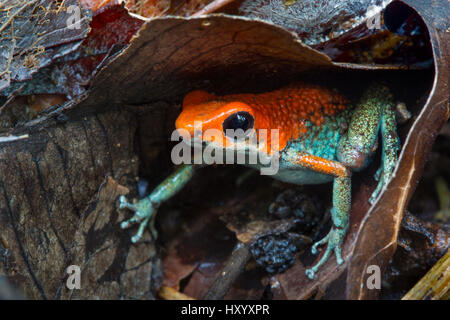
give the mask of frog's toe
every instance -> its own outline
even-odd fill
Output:
[[[397,161],[397,157],[392,157],[391,155],[391,159],[388,159],[384,160],[382,166],[379,168],[374,176],[375,180],[379,182],[376,188],[369,199],[370,204],[374,204],[381,192],[384,187],[384,186],[388,184],[393,174]]]
[[[379,192],[377,189],[376,191],[374,191],[369,199],[369,203],[372,205],[374,204],[378,196]],[[378,185],[377,188],[378,190]]]
[[[376,172],[374,175],[374,177],[375,181],[379,181],[381,177],[383,171],[384,170],[380,167]]]
[[[136,211],[137,209],[135,205],[128,202],[125,196],[121,195],[119,199],[119,209],[123,209],[125,208],[129,209],[133,211]]]
[[[342,264],[345,261],[342,257],[342,253],[341,246],[343,242],[346,233],[345,229],[332,228],[326,237],[321,240],[317,242],[313,245],[311,250],[313,254],[317,253],[317,247],[324,244],[327,244],[327,247],[323,255],[319,261],[312,267],[306,270],[306,276],[310,279],[314,279],[315,275],[319,269],[329,258],[334,251],[336,256],[336,260],[338,265]]]
[[[384,186],[389,182],[390,174],[388,175],[384,174],[384,172],[382,169],[381,171],[378,178],[378,184],[376,188],[373,192],[370,198],[369,197],[369,202],[370,204],[374,204],[381,192]]]
[[[131,236],[131,241],[132,243],[136,243],[141,239],[142,235],[140,234],[135,234],[132,238]]]
[[[318,252],[317,247],[326,244],[329,240],[329,234],[322,239],[313,244],[313,247],[312,245],[311,250],[312,254],[316,255]]]
[[[310,268],[306,270],[305,274],[310,280],[314,279],[315,275],[319,269],[328,259],[333,251],[332,247],[329,242],[327,249],[326,248],[325,252],[317,264]]]
[[[142,218],[139,212],[136,212],[134,216],[131,218],[122,222],[120,225],[122,229],[125,229],[138,222],[143,219]]]
[[[307,277],[311,280],[313,280],[315,277],[315,271],[311,269],[307,269],[305,273]]]
[[[136,223],[139,223],[139,227],[137,232],[131,239],[132,243],[136,243],[141,239],[147,225],[150,223],[149,227],[152,235],[155,240],[157,237],[157,232],[155,228],[154,227],[154,218],[155,216],[149,213],[145,215],[141,214],[138,210],[133,217],[121,223],[121,228],[123,229],[127,228]]]
[[[146,226],[147,226],[148,222],[150,218],[150,216],[146,217],[148,218],[142,219],[144,220],[140,223],[138,231],[131,239],[132,243],[136,243],[141,239]]]
[[[336,257],[336,261],[338,265],[341,265],[344,261],[344,259],[342,257],[342,251],[340,246],[336,246],[334,249],[334,250]]]

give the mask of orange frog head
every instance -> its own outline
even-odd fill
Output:
[[[274,91],[257,94],[235,94],[223,96],[218,96],[202,91],[194,91],[186,95],[183,101],[183,109],[176,122],[176,127],[179,131],[183,129],[196,141],[201,139],[202,142],[226,149],[234,148],[240,151],[256,148],[255,150],[271,155],[275,152],[283,150],[291,140],[299,139],[301,135],[306,133],[311,125],[320,126],[324,123],[327,116],[331,116],[344,109],[348,100],[343,96],[333,91],[317,85],[299,83],[295,83]],[[228,130],[238,130],[246,131],[254,137],[256,132],[256,141],[250,139],[251,143],[242,139],[235,139],[234,134],[228,134]]]
[[[241,151],[248,151],[252,149],[255,151],[263,151],[270,154],[278,147],[270,148],[271,135],[271,124],[268,116],[267,116],[257,108],[245,102],[250,95],[242,95],[218,97],[207,92],[198,90],[191,92],[184,97],[183,104],[183,108],[181,113],[176,121],[176,127],[178,131],[185,130],[194,142],[202,142],[215,147],[225,149],[230,148]],[[261,134],[260,129],[266,129],[267,135],[265,136]]]

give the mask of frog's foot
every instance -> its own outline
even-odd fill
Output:
[[[395,162],[393,162],[393,164],[389,166],[380,167],[375,174],[374,177],[375,180],[379,182],[376,188],[369,199],[369,204],[374,204],[376,200],[380,194],[383,188],[389,181],[394,170],[395,166]]]
[[[317,271],[328,259],[334,250],[336,256],[336,260],[338,265],[342,264],[344,261],[342,257],[342,253],[341,248],[343,241],[345,237],[346,231],[345,229],[340,229],[333,227],[328,234],[328,235],[321,240],[317,242],[312,246],[311,251],[313,254],[317,254],[317,247],[324,244],[328,243],[326,250],[324,254],[318,263],[309,269],[306,270],[306,274],[309,279],[313,280]]]
[[[138,231],[131,239],[134,244],[140,240],[147,225],[150,221],[150,230],[155,240],[157,237],[157,232],[154,226],[154,222],[156,215],[157,208],[156,208],[147,197],[134,204],[129,203],[124,196],[120,196],[120,202],[119,209],[127,208],[135,212],[133,217],[121,223],[121,228],[123,229],[127,228],[136,223],[140,223]]]

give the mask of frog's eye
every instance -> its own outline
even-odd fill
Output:
[[[242,112],[237,112],[233,114],[232,114],[225,119],[223,123],[223,130],[226,135],[230,135],[227,133],[230,133],[234,135],[234,131],[241,129],[245,132],[249,129],[253,129],[254,124],[254,120],[253,116],[249,113],[244,111],[240,111]]]

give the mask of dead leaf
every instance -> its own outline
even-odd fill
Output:
[[[63,284],[60,299],[155,299],[155,291],[159,286],[160,271],[155,246],[144,240],[134,246],[128,238],[128,234],[119,227],[119,223],[125,219],[125,212],[117,210],[115,203],[119,195],[128,194],[129,190],[119,184],[109,176],[102,184],[97,195],[87,206],[70,248],[71,264],[81,267],[81,278],[82,290],[70,290]]]
[[[122,48],[128,44],[131,38],[139,29],[142,25],[144,21],[136,17],[132,17],[123,6],[113,1],[114,2],[103,3],[92,15],[92,19],[89,24],[80,26],[84,29],[84,40],[80,43],[70,52],[63,57],[49,61],[47,66],[42,65],[33,75],[33,77],[16,84],[0,93],[0,95],[8,95],[20,88],[19,95],[46,94],[64,94],[70,99],[76,97],[85,93],[87,87],[96,70],[100,68],[105,59],[113,53],[113,49],[118,50]]]
[[[120,298],[150,298],[154,292],[153,285],[157,286],[157,278],[150,280],[150,275],[157,275],[159,268],[156,260],[152,260],[153,244],[144,242],[135,247],[130,241],[130,232],[120,229],[119,225],[125,213],[118,213],[114,197],[126,191],[111,179],[104,182],[105,176],[114,177],[119,183],[129,185],[128,180],[136,176],[138,162],[134,150],[133,116],[124,111],[92,116],[58,125],[38,132],[30,133],[27,139],[2,144],[0,152],[0,244],[2,251],[7,250],[10,258],[0,260],[0,273],[5,275],[27,298],[40,299],[58,299],[71,297],[65,287],[66,269],[69,265],[78,264],[83,268],[82,289],[77,293],[80,298],[100,297],[105,299]]]
[[[372,22],[388,3],[389,4],[392,0],[349,0],[345,1],[333,0],[305,0],[301,1],[271,0],[245,0],[240,7],[239,11],[247,16],[254,18],[259,18],[299,34],[302,41],[306,44],[311,45],[315,45],[337,37],[363,24],[368,24]]]
[[[15,0],[7,2],[0,12],[0,31],[1,35],[0,48],[0,91],[8,88],[11,82],[19,82],[31,79],[32,75],[42,68],[48,65],[55,59],[71,53],[79,47],[89,30],[90,13],[80,7],[77,0],[67,0],[62,3],[46,0]],[[81,20],[77,20],[78,25],[73,27],[69,23],[78,9]],[[12,88],[8,93],[1,93],[7,96],[16,89]],[[29,19],[33,14],[36,19]],[[77,8],[73,12],[70,8]]]
[[[368,213],[360,228],[359,233],[349,267],[347,278],[347,299],[364,299],[377,298],[378,290],[369,290],[364,285],[367,274],[366,270],[368,265],[378,265],[383,271],[396,248],[398,232],[405,208],[415,189],[422,173],[428,154],[435,139],[450,115],[449,104],[448,78],[449,62],[448,37],[446,33],[447,14],[438,1],[402,0],[418,12],[424,20],[429,30],[433,52],[435,72],[433,86],[425,104],[407,136],[400,157],[398,166],[391,181],[382,196]]]

